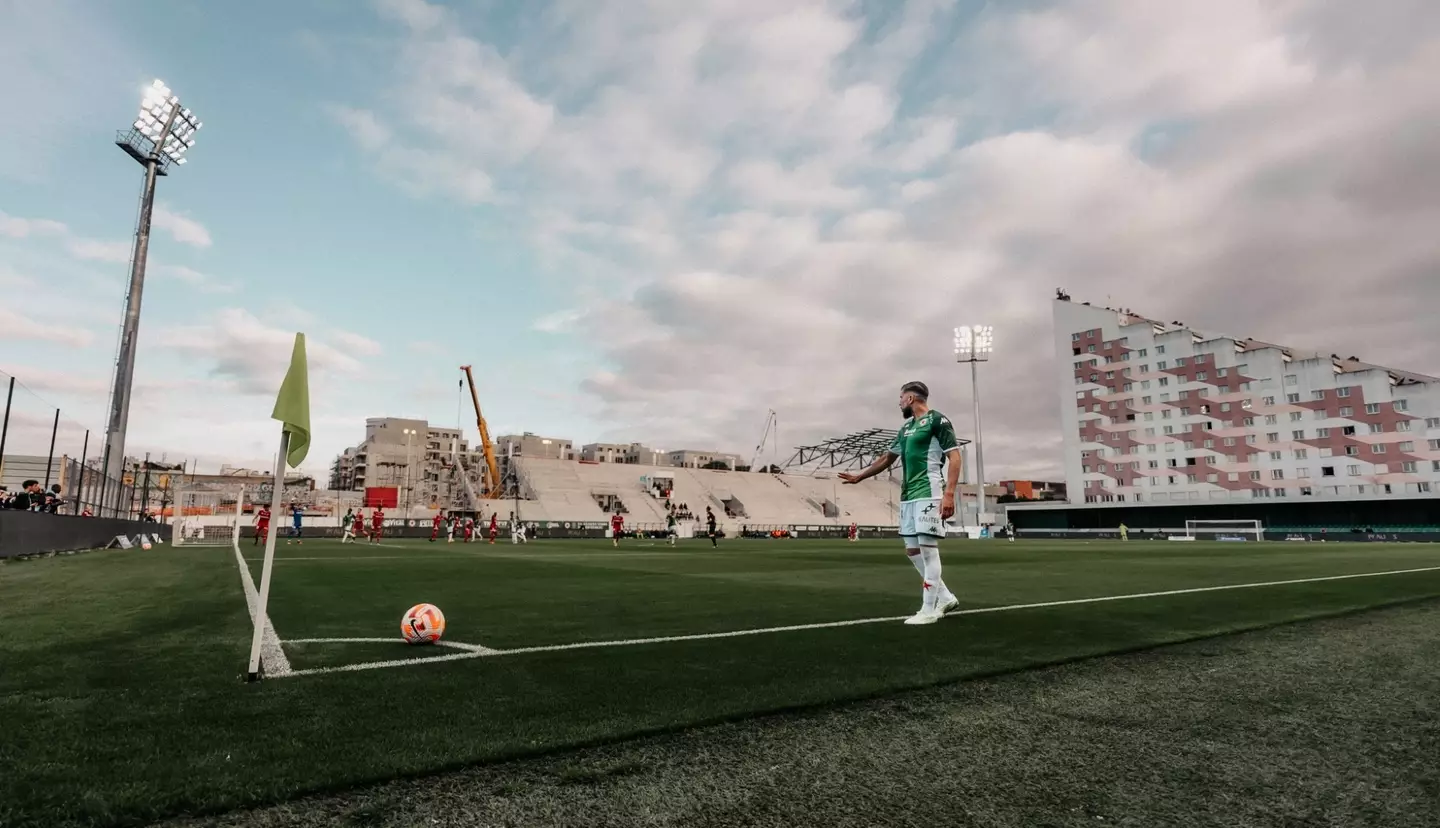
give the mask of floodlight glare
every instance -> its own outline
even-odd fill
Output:
[[[989,325],[967,325],[954,328],[954,351],[957,362],[971,364],[972,397],[974,424],[974,462],[976,473],[976,504],[977,524],[983,525],[985,504],[985,484],[981,430],[981,411],[978,381],[978,363],[988,360],[994,349],[994,327]]]
[[[959,362],[986,361],[992,353],[994,344],[993,326],[983,325],[974,326],[959,326],[954,329],[954,352]]]

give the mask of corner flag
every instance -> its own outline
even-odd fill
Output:
[[[282,431],[289,435],[287,460],[290,467],[298,467],[307,455],[310,438],[310,426],[308,384],[308,371],[304,333],[296,333],[290,364],[271,416],[283,423]]]
[[[282,423],[279,451],[272,480],[270,510],[278,515],[282,502],[286,464],[296,468],[306,457],[310,440],[308,374],[304,333],[296,333],[290,363],[271,416]],[[247,675],[248,681],[258,681],[262,676],[262,669],[282,675],[290,671],[279,640],[269,623],[267,611],[277,533],[272,531],[266,534],[261,580],[253,609],[252,643]],[[240,558],[238,545],[235,554]]]

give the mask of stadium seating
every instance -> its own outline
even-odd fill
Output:
[[[670,479],[670,503],[687,505],[697,520],[703,520],[707,505],[728,532],[746,525],[822,525],[826,524],[895,525],[898,506],[898,486],[883,477],[857,486],[844,486],[832,475],[821,477],[618,464],[592,464],[561,460],[517,458],[525,501],[520,505],[526,519],[563,522],[603,522],[607,516],[598,499],[619,498],[631,525],[663,525],[666,515],[664,502],[649,481]],[[727,516],[727,505],[734,513]]]

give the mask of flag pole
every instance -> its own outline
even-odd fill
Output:
[[[255,611],[247,681],[258,681],[262,676],[261,651],[267,612],[268,595],[270,588],[278,526],[267,531],[261,579]],[[288,453],[290,434],[282,429],[279,450],[274,470],[270,508],[271,515],[280,515],[286,459]]]

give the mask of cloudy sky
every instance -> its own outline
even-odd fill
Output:
[[[1426,0],[975,2],[971,0],[559,0],[555,2],[340,0],[222,4],[151,0],[126,3],[0,0],[0,103],[7,114],[0,138],[0,370],[19,376],[18,423],[47,422],[58,404],[75,454],[81,426],[103,429],[141,169],[111,144],[151,77],[163,78],[205,122],[189,165],[160,184],[144,310],[130,450],[262,466],[270,462],[277,431],[267,419],[295,330],[311,337],[315,472],[362,435],[365,416],[398,415],[457,422],[457,365],[474,363],[493,430],[752,452],[770,408],[778,412],[782,446],[895,421],[898,385],[919,377],[968,432],[969,391],[950,357],[950,328],[977,320],[997,325],[999,354],[985,369],[987,471],[998,477],[1051,476],[1059,471],[1058,401],[1047,364],[1053,289],[1218,331],[1336,352],[1435,374],[1440,364],[1432,311],[1440,292],[1440,5]]]

